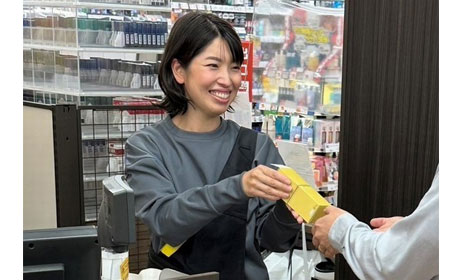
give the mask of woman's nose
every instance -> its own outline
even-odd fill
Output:
[[[231,78],[230,73],[226,70],[224,70],[220,72],[219,75],[217,82],[222,85],[228,87],[231,85]]]

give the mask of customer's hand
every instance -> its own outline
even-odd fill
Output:
[[[328,258],[332,258],[339,252],[330,244],[328,235],[331,228],[336,219],[347,212],[339,208],[332,206],[328,206],[324,211],[326,215],[316,221],[312,229],[313,239],[313,245],[322,253]]]
[[[385,217],[374,218],[370,221],[370,225],[375,228],[373,230],[373,231],[378,232],[384,232],[388,230],[392,227],[398,222],[405,217],[398,216],[394,216],[394,217],[385,218]]]
[[[267,199],[273,201],[288,198],[292,189],[290,180],[284,175],[275,170],[263,165],[260,165],[244,173],[242,180],[243,190],[245,194],[249,197],[258,197]]]

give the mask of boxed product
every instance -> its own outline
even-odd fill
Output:
[[[281,165],[273,165],[278,167],[278,171],[288,177],[291,181],[292,190],[289,198],[283,199],[287,205],[288,205],[302,217],[306,223],[312,224],[318,219],[324,216],[324,209],[330,205],[328,201],[325,199],[311,186],[292,168],[287,166]]]
[[[340,141],[340,122],[341,121],[337,120],[335,122],[335,143],[339,143]]]

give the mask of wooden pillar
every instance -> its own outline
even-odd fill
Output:
[[[345,7],[345,21],[341,126],[339,197],[338,202],[339,206],[353,214],[362,221],[368,223],[372,217],[383,216],[408,215],[415,209],[424,194],[430,186],[439,160],[439,126],[438,122],[439,108],[439,75],[438,0],[348,0]],[[336,279],[355,279],[354,275],[342,257],[337,260]]]

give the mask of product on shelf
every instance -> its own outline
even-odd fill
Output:
[[[332,146],[331,144],[339,144],[340,127],[339,120],[333,119],[332,120],[326,119],[317,119],[313,121],[313,146],[316,151],[325,152],[330,152],[327,148]]]
[[[320,9],[311,4],[300,4],[269,0],[262,0],[257,2],[254,17],[254,26],[255,30],[254,47],[254,101],[260,103],[276,104],[288,111],[311,112],[332,115],[340,115],[340,108],[341,86],[341,72],[343,25],[343,9]]]

